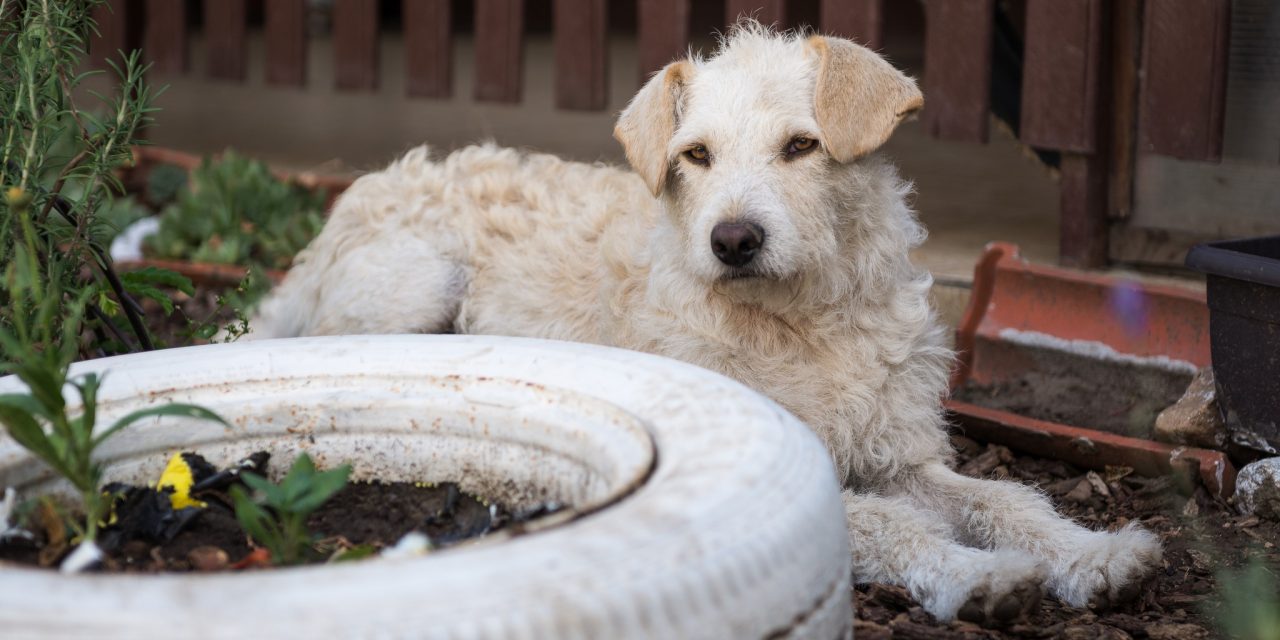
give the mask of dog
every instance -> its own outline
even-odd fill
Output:
[[[906,201],[911,188],[876,151],[902,121],[924,105],[916,83],[875,53],[846,39],[772,30],[746,20],[730,31],[711,58],[691,54],[654,74],[619,116],[615,131],[632,171],[484,145],[460,149],[437,163],[425,147],[414,149],[382,171],[361,177],[337,201],[328,222],[250,323],[255,337],[372,333],[447,332],[524,336],[612,345],[676,358],[725,374],[769,396],[803,420],[826,444],[842,480],[856,581],[902,584],[933,616],[994,625],[1021,619],[1037,609],[1045,589],[1071,606],[1103,607],[1133,597],[1162,556],[1155,536],[1133,525],[1114,532],[1090,531],[1060,516],[1036,489],[1011,482],[973,479],[956,473],[941,406],[954,358],[928,300],[932,277],[907,260],[926,235]]]

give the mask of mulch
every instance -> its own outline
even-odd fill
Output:
[[[1037,616],[1005,629],[986,629],[964,622],[939,623],[919,606],[901,587],[881,584],[858,585],[853,595],[857,612],[855,635],[859,640],[899,639],[1108,638],[1151,638],[1155,640],[1193,640],[1226,636],[1220,624],[1229,611],[1220,594],[1220,579],[1252,562],[1280,568],[1280,524],[1238,514],[1233,506],[1173,477],[1142,478],[1125,468],[1111,468],[1104,472],[1088,472],[1059,461],[1019,455],[1002,446],[982,444],[959,435],[953,439],[959,451],[958,470],[973,477],[1003,479],[1037,486],[1048,494],[1061,513],[1090,528],[1113,530],[1135,521],[1159,536],[1165,548],[1162,564],[1148,588],[1138,599],[1101,613],[1067,606],[1047,595]]]

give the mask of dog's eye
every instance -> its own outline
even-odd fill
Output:
[[[789,142],[786,149],[786,155],[790,158],[806,153],[817,147],[817,140],[805,137],[796,137]]]
[[[692,162],[696,164],[705,166],[709,164],[709,153],[705,146],[698,145],[684,151],[683,155]]]

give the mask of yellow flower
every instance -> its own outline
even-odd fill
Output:
[[[181,453],[176,453],[170,459],[157,484],[157,490],[163,490],[167,488],[172,490],[170,497],[172,508],[176,510],[188,507],[203,507],[208,506],[204,502],[191,498],[190,490],[195,481],[193,471],[190,465]]]

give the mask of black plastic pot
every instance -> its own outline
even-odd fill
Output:
[[[1280,236],[1199,244],[1188,253],[1186,265],[1207,274],[1207,299],[1210,310],[1211,355],[1220,408],[1233,442],[1257,450],[1280,454]]]

